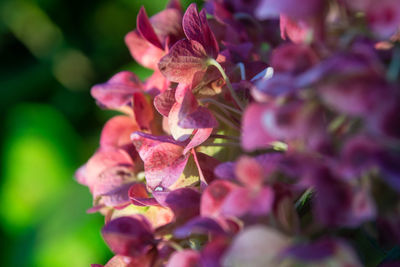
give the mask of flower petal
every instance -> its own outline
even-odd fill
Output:
[[[202,10],[199,15],[196,4],[192,3],[187,9],[183,17],[182,25],[186,36],[189,40],[194,40],[201,44],[205,49],[207,53],[210,57],[216,58],[218,54],[219,50],[218,48],[218,44],[213,34],[208,25],[206,17],[205,10]]]
[[[140,81],[135,74],[128,71],[123,71],[114,75],[110,80],[105,83],[96,85],[92,87],[91,91],[91,95],[102,105],[108,108],[118,108],[130,102],[132,97],[135,92],[142,92],[142,85]]]
[[[188,85],[192,83],[193,77],[197,72],[205,72],[207,68],[207,64],[206,62],[208,58],[206,51],[202,45],[198,42],[193,40],[180,40],[172,46],[168,54],[161,58],[158,64],[159,69],[163,75],[173,82],[182,83]]]

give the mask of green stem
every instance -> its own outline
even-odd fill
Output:
[[[224,123],[228,126],[232,127],[232,128],[237,130],[240,131],[240,127],[239,127],[231,122],[230,120],[221,115],[217,113],[214,113],[214,116],[218,117],[216,118],[218,119]]]
[[[240,146],[240,144],[238,143],[228,142],[224,142],[226,143],[204,143],[200,145],[203,146],[210,146],[219,147],[217,146],[225,147]]]
[[[205,99],[200,99],[200,102],[203,102],[208,103],[206,102],[213,104],[218,107],[224,109],[228,110],[235,113],[239,115],[242,115],[242,112],[239,110],[235,108],[225,104],[218,102],[218,101],[211,98],[203,98]]]
[[[230,136],[218,134],[211,134],[210,137],[212,138],[219,139],[223,139],[236,141],[240,140],[240,138],[235,136]]]
[[[224,70],[220,64],[214,59],[213,58],[209,58],[207,61],[207,65],[210,66],[214,66],[218,69],[225,81],[232,97],[241,110],[244,110],[245,107],[244,106],[241,102],[239,98],[235,92],[233,88],[229,78],[226,74]]]

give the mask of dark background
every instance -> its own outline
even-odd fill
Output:
[[[134,63],[123,41],[124,35],[135,28],[136,15],[141,5],[145,6],[149,16],[163,9],[167,0],[104,0],[98,1],[56,0],[0,0],[0,135],[1,139],[0,222],[0,266],[9,266],[78,267],[98,263],[104,264],[112,255],[101,238],[100,231],[104,218],[98,214],[86,214],[86,210],[91,206],[91,197],[87,188],[76,183],[73,177],[75,170],[87,160],[96,149],[102,125],[116,112],[101,110],[89,94],[92,84],[103,82],[120,70],[133,70],[142,80],[149,75],[150,71],[142,68]],[[183,6],[187,6],[190,1],[184,1]]]

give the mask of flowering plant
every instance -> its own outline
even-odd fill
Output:
[[[119,72],[106,82],[93,86],[91,93],[101,107],[120,111],[124,115],[115,116],[106,123],[101,134],[100,147],[84,166],[77,171],[77,181],[89,187],[93,197],[93,207],[90,211],[105,214],[105,225],[101,231],[104,239],[115,255],[105,266],[317,266],[358,266],[382,262],[388,266],[398,265],[400,237],[400,116],[399,74],[400,70],[400,3],[396,0],[305,0],[300,3],[293,0],[224,1],[208,0],[201,11],[192,3],[184,12],[179,2],[172,0],[164,10],[149,19],[143,7],[137,17],[137,29],[127,34],[125,41],[134,59],[141,65],[155,71],[147,80],[141,81],[130,71]]]

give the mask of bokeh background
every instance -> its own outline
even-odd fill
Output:
[[[1,139],[0,194],[0,266],[76,267],[88,266],[92,263],[105,263],[112,255],[101,238],[100,231],[104,218],[98,214],[86,214],[86,210],[91,207],[91,198],[88,189],[78,184],[73,177],[75,170],[87,160],[96,149],[102,125],[114,112],[99,109],[90,95],[91,85],[105,81],[119,70],[133,70],[142,80],[152,72],[138,66],[132,59],[123,41],[124,35],[135,28],[136,16],[140,7],[145,6],[149,16],[163,9],[167,0],[58,0],[0,0],[0,135]],[[190,1],[181,1],[185,8]]]

